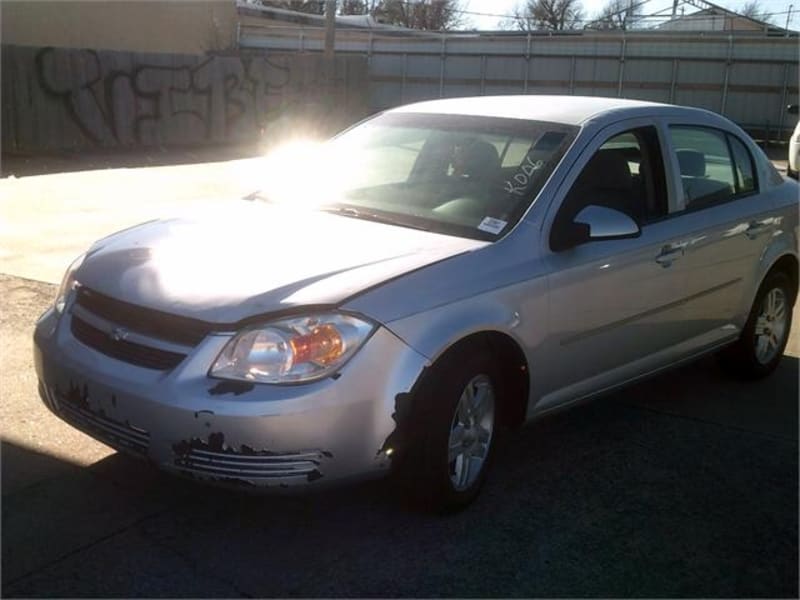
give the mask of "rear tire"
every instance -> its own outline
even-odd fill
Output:
[[[720,356],[723,365],[730,374],[743,379],[760,379],[770,374],[779,364],[789,337],[792,319],[792,310],[795,298],[795,291],[788,276],[782,270],[768,274],[757,293],[747,321],[737,342],[723,351]]]
[[[414,399],[412,424],[416,431],[411,440],[402,474],[413,502],[422,509],[439,513],[452,512],[463,509],[476,498],[485,481],[494,452],[499,431],[500,399],[503,394],[504,380],[500,366],[483,348],[473,347],[449,356],[433,367]]]

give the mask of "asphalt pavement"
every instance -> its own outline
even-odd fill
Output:
[[[460,514],[435,518],[407,507],[391,482],[379,481],[304,496],[276,497],[254,496],[206,487],[163,475],[143,463],[120,455],[53,417],[38,400],[31,356],[31,335],[36,317],[52,302],[56,282],[68,261],[92,240],[129,223],[176,209],[194,210],[193,197],[215,204],[244,190],[257,161],[77,173],[1,180],[0,293],[4,299],[0,320],[0,434],[2,438],[2,591],[3,597],[440,597],[798,597],[798,383],[800,340],[796,327],[778,372],[762,382],[743,383],[726,378],[712,359],[703,360],[602,399],[531,424],[504,441],[486,488],[475,504]]]

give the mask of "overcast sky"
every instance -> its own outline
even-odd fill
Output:
[[[518,4],[523,4],[525,0],[461,0],[463,10],[501,15],[511,15]],[[759,0],[762,9],[772,13],[784,13],[775,15],[772,20],[777,25],[783,27],[786,23],[786,12],[792,2],[785,0]],[[464,15],[466,19],[470,19],[472,26],[481,29],[496,29],[500,18],[495,16]],[[588,17],[595,16],[608,0],[581,0]],[[645,14],[651,14],[672,5],[671,0],[651,0],[643,8]],[[732,10],[736,10],[745,4],[747,0],[712,0],[717,4]],[[789,28],[796,29],[800,27],[800,0],[795,3]],[[686,12],[693,12],[691,5],[686,5]]]

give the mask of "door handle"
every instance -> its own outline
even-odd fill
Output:
[[[674,261],[683,256],[684,252],[684,246],[676,246],[668,245],[663,247],[660,254],[656,256],[655,261],[664,268],[671,266]]]
[[[759,221],[751,221],[745,231],[745,235],[751,240],[755,239],[760,235],[768,230],[768,225],[763,222]]]

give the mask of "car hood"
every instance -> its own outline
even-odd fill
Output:
[[[299,211],[266,205],[241,202],[203,215],[150,222],[125,230],[99,241],[91,248],[75,276],[82,286],[133,304],[216,323],[234,323],[258,315],[301,306],[337,304],[357,293],[408,272],[455,255],[484,246],[487,242],[460,238],[315,211]]]

